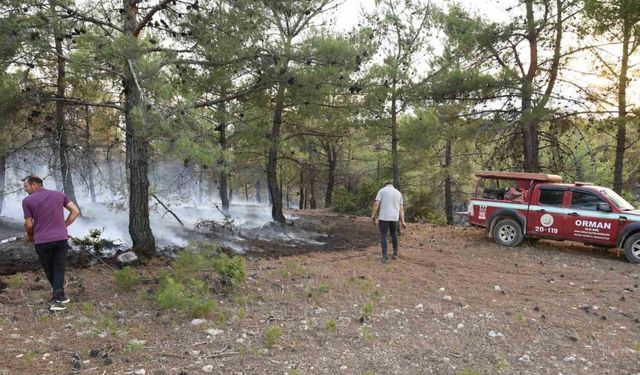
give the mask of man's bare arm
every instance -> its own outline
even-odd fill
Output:
[[[374,225],[375,227],[376,219],[376,214],[380,204],[380,201],[375,200],[373,206],[371,216]]]
[[[66,209],[70,211],[70,212],[65,221],[65,225],[68,226],[72,224],[76,219],[76,218],[80,216],[80,211],[78,207],[72,202],[68,202],[65,206]]]
[[[24,223],[25,235],[25,239],[28,241],[33,241],[33,230],[34,226],[33,219],[31,218],[25,218]]]
[[[400,204],[399,210],[400,218],[400,224],[401,224],[403,228],[407,228],[407,227],[404,216],[404,208],[403,204]]]

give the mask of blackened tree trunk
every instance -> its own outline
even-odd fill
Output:
[[[90,114],[88,106],[85,106],[85,120],[84,137],[85,145],[83,155],[85,166],[85,172],[88,186],[92,203],[96,203],[96,199],[95,184],[93,174],[93,151],[91,143],[90,124]]]
[[[282,122],[282,114],[284,109],[285,87],[281,83],[278,87],[275,104],[272,126],[272,130],[270,136],[270,144],[268,153],[267,174],[267,179],[272,208],[272,219],[277,222],[282,223],[286,223],[282,208],[282,193],[278,185],[277,171],[278,155],[278,151],[280,140],[280,134]]]
[[[5,153],[1,153],[0,156],[0,215],[1,215],[3,207],[5,192],[6,167],[6,163],[7,157]]]
[[[305,172],[304,174],[305,169],[304,164],[302,164],[300,170],[299,191],[299,209],[305,209],[305,200],[306,202],[305,193],[305,178],[304,180]]]
[[[626,117],[627,113],[626,94],[628,83],[629,43],[631,36],[631,28],[627,26],[628,22],[625,22],[623,29],[623,35],[621,64],[621,68],[618,83],[618,116],[617,123],[616,146],[614,166],[614,173],[613,190],[620,194],[622,190],[623,180],[623,175],[624,157],[626,149]]]
[[[394,80],[394,93],[391,99],[391,144],[392,160],[393,182],[395,188],[400,190],[400,172],[399,163],[398,148],[397,115],[398,113],[397,109],[397,105],[398,99],[395,90],[396,83]]]
[[[258,203],[261,203],[261,185],[260,180],[257,180],[256,185],[256,199]]]
[[[315,193],[316,187],[316,170],[315,166],[312,166],[311,169],[310,173],[309,190],[310,188],[309,205],[310,209],[316,209],[317,205]]]
[[[200,206],[204,203],[203,194],[204,196],[204,167],[200,165],[199,170],[198,180],[197,201]]]
[[[221,156],[218,162],[220,168],[219,179],[219,193],[222,206],[222,211],[228,214],[230,202],[228,182],[228,171],[227,162],[225,158],[227,147],[228,149],[228,142],[226,133],[227,125],[224,120],[217,128],[219,132],[219,144],[221,151]],[[219,111],[224,114],[226,110],[226,104],[222,103],[218,106]]]
[[[452,150],[452,140],[449,136],[446,141],[445,150],[444,173],[445,171],[444,186],[445,211],[446,221],[448,225],[453,224],[453,205],[452,182],[451,168]]]
[[[124,92],[124,103],[126,138],[127,168],[129,172],[129,232],[132,239],[134,251],[145,257],[151,257],[155,252],[155,240],[150,226],[149,213],[149,182],[148,177],[149,141],[146,135],[145,113],[147,109],[142,100],[142,96],[134,69],[137,58],[133,56],[126,61],[124,77],[122,81]],[[137,1],[123,0],[124,16],[124,29],[126,38],[137,38],[138,34],[137,13]]]
[[[337,156],[338,152],[336,146],[332,144],[328,144],[326,148],[328,160],[328,167],[327,186],[325,194],[325,208],[331,207],[332,203],[332,196],[335,185],[335,177],[337,166]]]
[[[54,27],[54,35],[57,66],[57,75],[56,79],[57,91],[57,96],[55,112],[56,134],[58,145],[58,153],[59,165],[62,178],[63,190],[66,195],[79,207],[75,194],[69,158],[69,150],[67,128],[65,121],[65,105],[63,99],[65,98],[66,78],[66,63],[62,44],[63,38],[60,27],[57,23],[59,20],[55,19],[53,23]],[[54,2],[51,2],[52,14],[56,12]]]

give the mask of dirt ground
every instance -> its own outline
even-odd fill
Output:
[[[0,374],[289,374],[352,374],[356,375],[409,374],[590,374],[635,375],[640,373],[640,266],[628,264],[621,253],[594,249],[580,244],[542,241],[535,246],[525,245],[515,249],[497,247],[481,229],[414,224],[400,236],[400,260],[381,263],[376,229],[367,218],[355,218],[322,211],[301,213],[304,224],[328,235],[324,237],[328,245],[304,248],[275,243],[255,243],[247,255],[247,280],[230,293],[217,296],[224,315],[196,322],[180,314],[160,309],[152,299],[144,296],[162,270],[170,268],[170,261],[159,259],[137,269],[148,282],[133,292],[119,290],[109,269],[103,266],[68,271],[67,293],[73,301],[66,312],[51,314],[46,311],[49,288],[38,271],[0,278],[8,286],[0,295]]]

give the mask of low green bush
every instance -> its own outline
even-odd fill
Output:
[[[132,290],[136,286],[141,283],[141,278],[139,274],[132,268],[127,266],[119,270],[113,271],[117,286],[118,285],[121,288],[128,291]]]

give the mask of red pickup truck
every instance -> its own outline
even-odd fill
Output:
[[[482,171],[475,174],[478,178],[474,197],[470,202],[467,214],[470,225],[487,228],[489,235],[501,246],[519,246],[526,237],[576,241],[611,248],[617,247],[623,248],[626,258],[633,263],[640,263],[640,212],[611,189],[587,183],[576,182],[572,184],[563,183],[560,176],[550,174]]]

